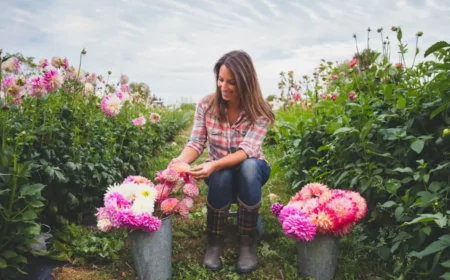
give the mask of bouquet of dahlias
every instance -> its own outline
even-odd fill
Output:
[[[358,193],[350,190],[330,189],[325,185],[318,183],[312,183],[306,185],[290,199],[289,203],[285,206],[279,203],[274,203],[271,208],[273,215],[278,218],[286,235],[293,238],[297,241],[309,241],[313,240],[316,234],[325,235],[333,235],[337,237],[342,237],[350,233],[356,223],[366,215],[367,209],[367,205],[365,199]]]
[[[184,217],[188,216],[189,210],[193,205],[193,198],[198,195],[198,189],[193,178],[186,173],[190,168],[188,164],[177,161],[171,163],[166,170],[158,171],[155,180],[159,182],[156,185],[147,178],[140,176],[129,176],[120,184],[113,185],[108,188],[104,198],[104,207],[98,208],[97,217],[97,226],[100,230],[105,232],[120,228],[125,228],[131,230],[137,229],[148,232],[153,232],[158,230],[161,225],[161,219],[172,214],[178,214]]]

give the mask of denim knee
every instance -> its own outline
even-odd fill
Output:
[[[271,171],[270,167],[266,161],[254,159],[247,159],[241,163],[239,170],[238,185],[239,183],[239,198],[245,205],[252,206],[257,204],[261,201],[262,195],[262,186],[266,183],[270,176]]]

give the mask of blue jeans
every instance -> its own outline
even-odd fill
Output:
[[[237,198],[246,205],[253,206],[259,203],[262,197],[262,187],[269,179],[271,171],[270,167],[266,161],[250,158],[243,161],[240,165],[230,168],[220,170],[211,174],[205,181],[208,186],[208,195],[207,199],[209,204],[216,209],[221,209]]]

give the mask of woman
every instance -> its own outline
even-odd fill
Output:
[[[196,179],[204,179],[208,186],[207,209],[207,227],[208,243],[203,262],[206,267],[214,271],[222,268],[220,257],[223,250],[225,228],[229,209],[233,198],[233,194],[237,194],[238,207],[238,218],[240,241],[239,255],[236,266],[237,272],[246,273],[253,271],[258,265],[254,243],[254,234],[261,204],[261,188],[269,178],[271,170],[262,153],[262,145],[269,123],[273,123],[275,118],[270,106],[263,98],[255,69],[249,55],[242,51],[232,51],[220,58],[215,65],[214,70],[217,85],[216,92],[202,99],[197,105],[192,133],[181,154],[177,159],[190,164],[196,160],[202,153],[205,147],[205,142],[209,142],[209,157],[207,161],[191,169],[188,173]]]

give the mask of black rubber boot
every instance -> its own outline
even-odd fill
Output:
[[[222,267],[222,263],[220,258],[222,254],[224,245],[224,234],[227,221],[230,204],[221,209],[216,209],[207,203],[207,237],[208,241],[204,257],[203,264],[205,267],[213,271],[219,271]]]
[[[248,206],[238,200],[239,204],[238,213],[239,235],[240,235],[239,240],[240,241],[239,248],[239,254],[236,266],[236,271],[239,273],[249,273],[255,270],[258,266],[258,261],[256,253],[255,242],[255,234],[257,222],[259,215],[259,210],[261,202],[254,206]]]

